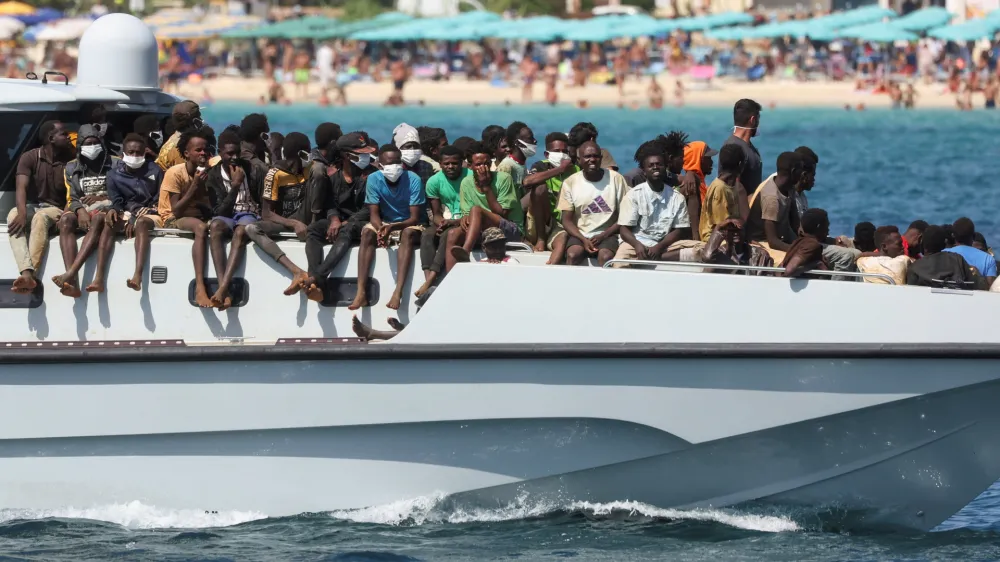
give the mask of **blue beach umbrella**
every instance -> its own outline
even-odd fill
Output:
[[[947,25],[954,16],[947,9],[939,7],[930,7],[912,12],[893,21],[893,26],[905,30],[917,32],[921,32]]]
[[[937,28],[928,32],[928,36],[949,41],[975,41],[981,39],[993,37],[1000,28],[1000,19],[982,18],[972,20],[959,24]]]
[[[890,23],[874,23],[852,27],[837,31],[837,36],[875,43],[893,43],[897,41],[915,41],[920,38],[915,34],[909,31],[896,27]]]

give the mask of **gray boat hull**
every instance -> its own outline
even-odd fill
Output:
[[[955,513],[1000,477],[1000,380],[994,359],[836,359],[825,357],[690,358],[662,352],[604,359],[592,356],[530,359],[530,350],[508,359],[426,358],[387,345],[340,351],[322,359],[291,350],[283,360],[241,358],[239,352],[158,362],[100,361],[101,351],[76,364],[7,361],[0,384],[0,507],[34,509],[76,508],[137,501],[163,508],[252,511],[272,516],[373,506],[417,497],[446,495],[462,505],[636,501],[663,507],[720,507],[760,502],[797,506],[807,518],[818,513],[852,513],[851,526],[899,526],[929,530]]]

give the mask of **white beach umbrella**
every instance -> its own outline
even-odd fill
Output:
[[[35,41],[67,41],[80,38],[93,21],[88,18],[76,18],[74,19],[66,19],[58,21],[35,34]]]
[[[24,23],[12,17],[0,17],[0,33],[8,34],[7,33],[12,35],[24,29]]]

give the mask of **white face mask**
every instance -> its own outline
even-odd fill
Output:
[[[404,170],[401,164],[391,164],[383,166],[382,170],[383,174],[388,182],[393,183],[397,181],[402,175]]]
[[[371,163],[372,157],[370,154],[364,153],[366,154],[358,154],[352,155],[351,161],[353,165],[362,170],[367,169]],[[358,158],[355,160],[354,158]]]
[[[759,127],[748,127],[734,126],[733,131],[735,134],[737,130],[747,130],[751,131],[751,137],[755,137],[759,135]]]
[[[131,169],[137,169],[143,166],[146,160],[143,156],[134,156],[124,155],[122,158],[122,162]]]
[[[149,133],[149,136],[158,149],[162,145],[163,141],[163,133],[160,131],[154,131]]]
[[[96,123],[92,125],[98,129],[99,136],[103,138],[107,132],[109,127],[108,123]]]
[[[102,145],[97,144],[95,145],[87,145],[81,146],[80,152],[83,157],[89,160],[94,160],[102,153],[103,149]]]
[[[546,153],[548,162],[557,167],[561,164],[566,160],[570,158],[568,154],[561,152],[553,152],[551,151]]]
[[[310,166],[309,153],[303,151],[299,151],[298,155],[300,159],[303,168],[306,168]]]
[[[421,149],[411,149],[409,150],[401,150],[401,158],[403,162],[408,166],[412,166],[418,162],[423,155]]]
[[[529,158],[534,156],[537,152],[537,144],[529,144],[522,140],[518,140],[521,150],[525,157]]]

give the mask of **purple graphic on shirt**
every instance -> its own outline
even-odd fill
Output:
[[[602,196],[597,196],[587,207],[583,209],[582,214],[607,213],[613,212],[611,208],[603,198]]]

